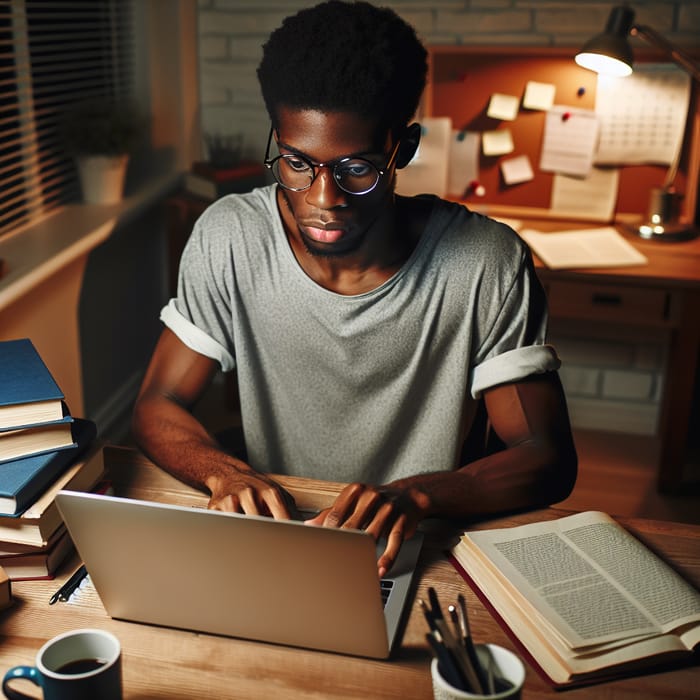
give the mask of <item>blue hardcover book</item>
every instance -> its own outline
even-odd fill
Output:
[[[58,478],[91,444],[96,436],[96,426],[91,420],[75,418],[72,426],[75,445],[65,449],[13,460],[0,464],[0,515],[19,515],[40,496],[46,488]]]
[[[27,338],[0,342],[0,429],[58,420],[64,416],[63,394],[41,357],[30,340]]]
[[[62,419],[30,426],[10,429],[0,428],[0,471],[6,462],[20,458],[72,447],[76,446],[72,431],[74,418],[66,415]]]

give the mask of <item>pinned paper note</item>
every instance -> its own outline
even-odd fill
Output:
[[[479,179],[479,160],[480,134],[476,132],[459,131],[453,130],[450,144],[448,184],[447,193],[463,196],[469,188],[471,183]]]
[[[555,96],[556,88],[555,84],[544,83],[533,81],[528,81],[523,99],[523,107],[533,110],[549,111],[553,105]]]
[[[514,145],[511,132],[507,129],[499,129],[501,130],[486,131],[482,133],[482,151],[485,156],[497,156],[512,153],[514,149]]]
[[[615,207],[618,193],[619,173],[618,168],[599,168],[593,167],[586,178],[577,178],[559,174],[555,174],[553,181],[550,208],[552,212],[563,218],[583,219],[597,221],[611,221],[614,217]]]
[[[540,169],[544,171],[555,172],[586,178],[592,167],[598,136],[598,119],[593,111],[555,105],[546,115]]]
[[[397,170],[397,178],[396,193],[408,196],[425,193],[443,196],[447,195],[448,167],[451,135],[452,131],[452,120],[448,117],[437,117],[421,119],[422,133],[418,157],[414,157],[407,167]]]
[[[517,97],[500,93],[493,93],[491,97],[487,112],[487,116],[494,119],[505,120],[511,121],[515,119],[518,113],[520,99]]]
[[[528,155],[522,155],[505,160],[500,163],[501,172],[505,183],[508,185],[514,185],[534,179],[534,175]]]

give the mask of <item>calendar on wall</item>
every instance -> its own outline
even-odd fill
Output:
[[[595,109],[600,125],[600,137],[595,163],[602,165],[630,165],[648,163],[670,165],[675,162],[681,147],[688,112],[691,89],[691,79],[687,73],[673,64],[636,65],[632,75],[622,78],[598,77]]]

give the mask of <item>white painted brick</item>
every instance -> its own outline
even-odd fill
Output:
[[[200,81],[203,90],[214,91],[227,90],[231,96],[239,102],[256,103],[262,104],[260,89],[255,72],[255,65],[233,64],[229,62],[210,63],[205,73],[201,76]]]
[[[663,365],[665,354],[663,346],[659,344],[647,343],[636,345],[634,352],[633,366],[637,369],[643,369],[653,371],[658,371],[663,369]]]
[[[202,37],[199,42],[199,53],[200,61],[211,59],[221,59],[227,57],[228,53],[228,39],[222,36],[210,37]]]
[[[602,393],[604,397],[616,399],[627,399],[648,400],[652,397],[653,381],[653,376],[650,372],[615,370],[608,370],[603,372]]]
[[[553,7],[544,7],[534,12],[535,19],[534,24],[536,30],[542,33],[547,33],[557,36],[583,33],[590,37],[602,32],[604,28],[611,8],[603,5],[590,6],[577,3],[570,3],[565,6]]]
[[[650,403],[615,401],[609,401],[579,397],[567,398],[568,411],[571,423],[574,428],[628,433],[642,435],[656,435],[658,427],[659,411],[658,405]]]
[[[654,385],[653,389],[652,400],[660,405],[662,399],[665,381],[664,373],[656,373],[654,376]]]
[[[695,37],[694,46],[700,44],[700,3],[696,2],[693,3],[685,2],[680,5],[678,16],[678,26],[675,28],[676,32],[683,32]]]
[[[506,11],[488,12],[481,11],[475,12],[439,12],[434,27],[434,32],[443,32],[457,34],[499,34],[505,32],[512,33],[518,31],[526,32],[532,30],[532,15],[529,11],[507,10]]]
[[[590,368],[575,366],[562,366],[559,371],[559,374],[567,396],[598,396],[600,392],[600,382],[601,372],[596,368]]]
[[[633,354],[633,346],[626,343],[616,342],[607,342],[603,340],[586,340],[571,338],[550,336],[549,341],[553,344],[563,362],[567,364],[576,365],[613,367],[627,367],[632,364]]]

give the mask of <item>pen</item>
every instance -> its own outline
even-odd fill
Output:
[[[432,587],[428,587],[428,593],[432,614],[434,619],[438,620],[443,619],[443,615],[438,596],[436,590]]]
[[[54,593],[49,600],[49,604],[52,605],[59,601],[64,602],[68,600],[72,594],[78,587],[86,576],[88,573],[84,564],[79,567],[59,590]]]
[[[457,619],[462,635],[461,642],[472,665],[477,676],[480,687],[485,692],[488,687],[489,679],[488,673],[484,671],[479,661],[471,636],[466,600],[461,593],[458,597]]]

